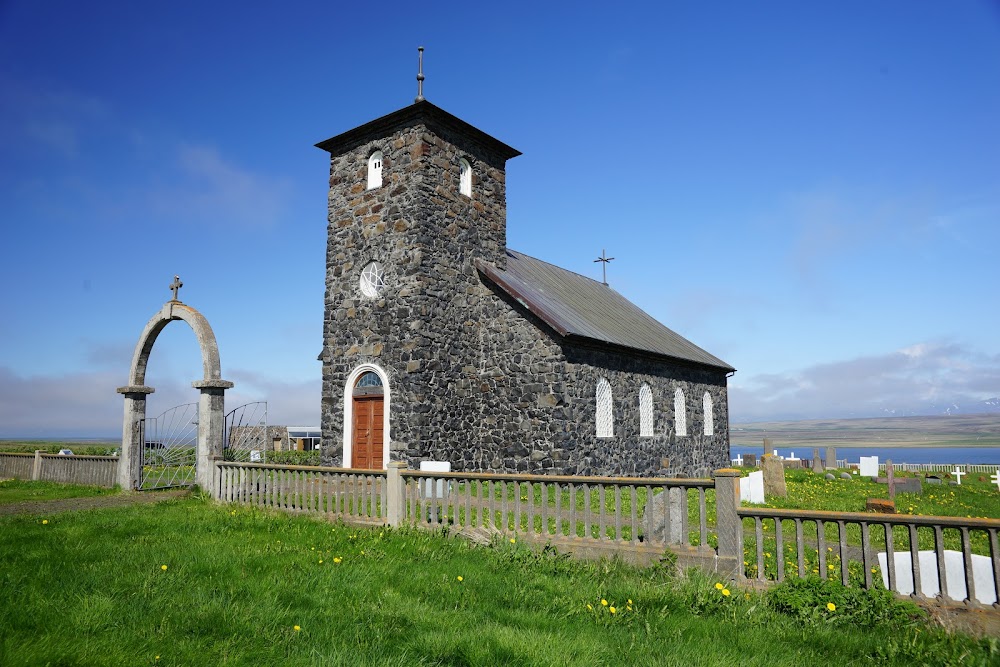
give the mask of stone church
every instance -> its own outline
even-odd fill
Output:
[[[407,461],[414,468],[423,460],[448,461],[453,470],[618,476],[705,475],[729,462],[727,378],[735,369],[653,319],[607,285],[507,248],[505,163],[520,152],[418,96],[416,103],[316,144],[331,155],[322,379],[322,464],[379,470],[391,460]]]

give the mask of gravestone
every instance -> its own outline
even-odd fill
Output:
[[[768,454],[777,455],[772,443],[772,440],[768,438],[764,438],[763,443],[764,445],[763,450],[764,448],[763,454],[766,455]]]
[[[744,454],[743,457],[743,467],[757,467],[758,463],[756,455],[752,454]]]
[[[740,498],[741,502],[746,502],[760,504],[765,502],[763,471],[756,471],[751,473],[746,477],[740,478]]]
[[[831,473],[826,473],[825,475],[825,479],[829,481],[835,481],[836,477]]]
[[[645,510],[651,512],[653,517],[651,539],[658,542],[664,542],[668,544],[687,544],[687,531],[688,513],[686,493],[685,488],[669,488],[663,492],[655,495]],[[664,504],[668,505],[665,512]]]
[[[894,467],[891,460],[886,460],[886,469],[887,473],[886,476],[889,495],[889,499],[894,501],[895,497],[894,471]]]
[[[442,479],[424,479],[421,485],[421,493],[424,499],[435,498],[439,500],[443,500],[447,497],[448,487],[447,482]],[[451,464],[447,461],[421,461],[419,468],[421,472],[451,472]]]
[[[827,469],[834,469],[837,467],[836,452],[836,447],[827,447],[826,452],[825,465]]]
[[[991,605],[997,601],[992,562],[990,557],[976,554],[971,555],[973,590],[972,598],[983,605]],[[967,595],[964,557],[961,551],[943,550],[945,593],[954,600],[963,601]],[[927,597],[934,598],[940,593],[937,557],[935,551],[918,551],[918,561],[921,593]],[[900,594],[908,595],[914,592],[914,585],[911,564],[911,555],[909,551],[896,551],[894,555],[895,582]],[[883,584],[888,589],[887,557],[885,552],[879,552],[877,556]]]
[[[868,498],[866,501],[866,511],[889,514],[895,514],[895,504],[893,500],[878,498]]]
[[[916,477],[902,477],[900,478],[894,478],[893,484],[896,493],[907,493],[922,494],[922,484],[920,478]],[[878,477],[875,481],[880,484],[888,484],[888,477]]]
[[[824,469],[823,463],[820,458],[820,453],[819,448],[814,448],[813,452],[812,469],[813,473],[822,473]]]
[[[850,481],[852,480],[852,476],[850,473],[846,472],[841,472],[840,474],[840,478],[845,480]]]
[[[925,482],[932,485],[938,485],[942,484],[942,479],[934,475],[930,475],[925,478]]]
[[[765,455],[762,459],[761,465],[765,495],[787,497],[787,489],[785,481],[784,468],[783,462],[774,455]]]
[[[878,456],[873,456],[869,457],[860,457],[859,463],[860,476],[874,477],[878,477]]]

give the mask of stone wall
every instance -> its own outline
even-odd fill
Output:
[[[678,366],[655,359],[565,344],[544,324],[503,293],[485,283],[473,264],[478,258],[503,269],[506,255],[505,185],[503,160],[460,134],[419,124],[394,130],[389,136],[364,138],[331,159],[323,363],[323,465],[340,465],[343,454],[343,411],[346,380],[361,363],[373,363],[385,371],[390,399],[390,457],[416,467],[421,459],[449,460],[454,470],[511,471],[602,475],[703,474],[728,462],[728,421],[724,372]],[[673,390],[682,386],[688,403],[688,434],[701,434],[701,402],[704,391],[711,391],[716,410],[714,437],[673,435]],[[596,439],[594,418],[597,377],[607,377],[614,391],[615,436]],[[364,297],[359,288],[360,272],[371,261],[385,266],[387,289],[377,298]],[[638,395],[642,382],[650,384],[654,399],[655,435],[639,439]],[[383,187],[366,191],[367,159],[376,149],[383,152]],[[474,173],[472,198],[458,194],[461,158],[469,160]]]

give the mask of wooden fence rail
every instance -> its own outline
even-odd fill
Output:
[[[743,524],[751,523],[746,556],[750,579],[780,581],[789,576],[810,576],[838,579],[845,585],[859,585],[868,589],[883,582],[890,591],[924,600],[932,597],[944,601],[1000,607],[1000,549],[997,544],[1000,520],[965,518],[751,508],[739,508],[738,514]],[[989,557],[984,567],[975,567],[974,560]],[[884,573],[880,580],[873,576],[880,572]]]
[[[33,454],[23,453],[0,453],[0,477],[6,477],[108,487],[114,487],[117,482],[118,456],[97,456],[79,455],[65,456],[37,451]]]
[[[971,606],[1000,606],[1000,549],[998,543],[1000,520],[740,507],[738,470],[717,470],[713,479],[609,478],[414,471],[395,461],[384,471],[270,465],[216,461],[216,497],[222,500],[297,511],[325,513],[348,521],[477,533],[487,539],[502,537],[549,545],[584,556],[619,556],[640,563],[657,562],[669,549],[682,567],[695,566],[728,578],[778,582],[790,576],[835,578],[848,585],[869,588],[883,585],[883,571],[887,589],[919,598],[934,597]],[[934,586],[922,586],[928,556],[934,558]],[[988,584],[979,583],[985,565]],[[955,572],[965,587],[955,587]]]
[[[330,516],[363,523],[385,523],[386,471],[354,470],[306,466],[293,466],[215,461],[215,497],[225,502],[234,502],[278,509],[326,514]]]

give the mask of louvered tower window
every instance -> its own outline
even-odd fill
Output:
[[[460,161],[460,194],[471,197],[472,191],[472,171],[470,163],[466,159],[462,158]]]
[[[367,178],[367,189],[371,189],[381,187],[382,183],[382,171],[383,155],[381,151],[375,151],[370,157],[368,161]]]

